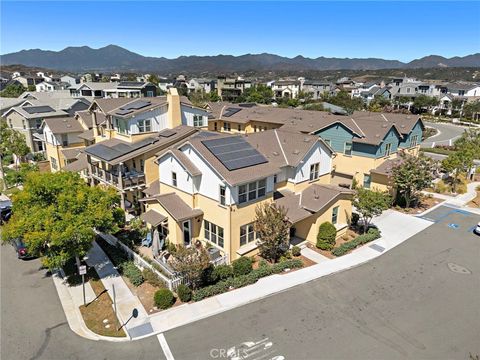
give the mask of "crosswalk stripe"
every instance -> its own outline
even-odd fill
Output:
[[[174,360],[173,354],[172,353],[169,347],[165,337],[163,334],[164,333],[161,333],[157,335],[158,340],[167,360]]]

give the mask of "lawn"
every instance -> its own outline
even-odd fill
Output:
[[[100,335],[114,337],[125,337],[126,335],[122,328],[120,331],[117,330],[119,326],[119,322],[116,317],[113,309],[113,305],[110,297],[98,277],[94,278],[91,278],[90,283],[97,297],[95,300],[85,306],[81,305],[80,309],[86,325],[92,331]],[[109,328],[105,328],[106,324],[110,324]],[[106,319],[108,323],[102,322]]]

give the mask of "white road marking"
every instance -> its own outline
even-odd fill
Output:
[[[167,360],[174,360],[173,354],[172,353],[164,336],[163,333],[161,333],[157,335],[157,337],[158,339],[161,347]]]

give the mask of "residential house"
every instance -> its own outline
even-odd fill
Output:
[[[61,82],[70,84],[70,86],[75,86],[80,83],[80,78],[71,76],[69,75],[65,75],[59,78]]]
[[[274,93],[274,97],[277,99],[280,98],[293,99],[298,98],[298,94],[302,89],[304,79],[299,77],[299,80],[283,80],[275,81],[272,86],[272,89]]]
[[[71,96],[76,97],[83,96],[99,98],[130,98],[151,97],[155,97],[157,94],[157,89],[155,85],[150,83],[142,83],[134,81],[124,81],[120,82],[86,82],[69,88]]]
[[[286,209],[292,235],[296,241],[308,241],[315,244],[319,224],[328,220],[336,225],[338,237],[346,231],[348,219],[351,215],[351,190],[328,185],[332,163],[332,150],[319,137],[280,130],[273,130],[246,136],[237,135],[213,134],[209,132],[201,132],[191,136],[181,143],[160,153],[157,160],[159,173],[158,181],[145,191],[147,197],[142,199],[147,211],[141,216],[152,228],[156,228],[170,243],[188,246],[193,243],[201,243],[232,261],[241,256],[252,256],[258,252],[258,237],[254,230],[255,210],[259,204],[276,202]]]
[[[231,101],[235,99],[243,93],[244,91],[252,86],[252,82],[250,80],[246,80],[241,77],[233,78],[229,78],[225,76],[219,76],[217,79],[217,93],[219,97],[223,100],[227,101]]]
[[[60,90],[65,90],[69,88],[71,86],[70,83],[58,82],[47,81],[43,81],[35,86],[37,92],[48,92]]]
[[[317,100],[321,99],[322,95],[329,95],[332,88],[332,87],[331,83],[325,81],[315,80],[306,80],[303,82],[303,86],[302,91],[312,94],[312,100]]]
[[[103,184],[115,188],[119,193],[122,199],[122,207],[129,211],[138,212],[139,206],[138,199],[143,196],[142,190],[149,184],[158,179],[157,167],[154,162],[156,153],[195,133],[201,128],[207,126],[207,114],[206,110],[195,107],[186,99],[179,96],[176,89],[172,88],[167,96],[144,99],[117,98],[113,99],[96,99],[89,109],[92,119],[94,145],[88,146],[84,151],[87,157],[88,173],[92,185]]]

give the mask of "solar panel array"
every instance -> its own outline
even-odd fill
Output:
[[[23,108],[26,112],[30,114],[41,113],[53,112],[55,111],[52,107],[48,106],[34,106],[30,107],[23,107]]]
[[[161,131],[160,131],[158,135],[166,138],[170,137],[176,134],[176,131],[169,129],[165,129]]]
[[[237,113],[243,109],[240,108],[226,108],[222,115],[224,117],[229,117]]]
[[[268,162],[268,160],[241,137],[227,137],[225,138],[220,138],[207,140],[203,140],[202,143],[228,170],[235,170],[261,164]]]
[[[148,106],[151,105],[151,101],[138,100],[120,107],[120,110],[115,113],[115,114],[120,115],[126,115],[133,112],[134,110],[138,110]]]

